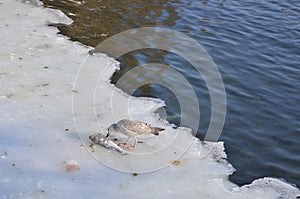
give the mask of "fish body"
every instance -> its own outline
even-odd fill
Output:
[[[99,133],[98,134],[90,135],[89,138],[92,142],[96,144],[104,147],[110,150],[114,150],[122,154],[123,155],[129,154],[126,152],[128,151],[126,151],[120,147],[114,142],[103,135]]]

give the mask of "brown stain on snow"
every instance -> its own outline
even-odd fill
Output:
[[[178,166],[182,163],[178,160],[176,160],[172,162],[173,165]]]
[[[77,164],[67,164],[66,168],[65,166],[65,171],[66,173],[73,172],[81,169],[80,168]]]

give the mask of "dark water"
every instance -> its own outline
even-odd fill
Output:
[[[235,183],[242,185],[264,176],[283,178],[300,188],[300,19],[300,2],[296,0],[255,2],[251,1],[220,1],[176,0],[170,1],[162,0],[158,1],[128,0],[121,1],[111,0],[88,0],[84,1],[42,0],[47,6],[61,9],[75,21],[71,26],[58,25],[61,33],[90,46],[95,46],[106,38],[127,29],[149,26],[156,26],[165,27],[185,33],[203,45],[217,65],[221,73],[225,84],[227,99],[227,113],[225,125],[220,140],[224,141],[229,162],[238,170],[229,178]],[[133,67],[143,63],[156,62],[169,64],[188,78],[196,92],[199,99],[201,114],[200,127],[198,133],[198,137],[202,138],[209,124],[210,113],[210,98],[205,84],[201,78],[195,74],[192,67],[183,60],[175,55],[162,51],[146,50],[131,53],[120,57],[121,65],[121,70],[113,76],[112,81],[116,82],[127,71]],[[180,123],[180,109],[174,95],[167,89],[155,84],[150,84],[139,89],[135,92],[135,96],[152,96],[164,99],[167,104],[168,118],[171,122]]]

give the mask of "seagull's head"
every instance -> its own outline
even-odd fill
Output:
[[[117,124],[113,124],[109,126],[107,136],[105,137],[108,137],[110,135],[118,132],[119,128]]]

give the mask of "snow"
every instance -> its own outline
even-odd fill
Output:
[[[192,136],[189,129],[183,128],[174,129],[171,125],[160,119],[152,112],[165,104],[160,100],[130,97],[109,83],[109,78],[118,66],[116,61],[102,54],[88,55],[90,48],[77,42],[71,42],[65,37],[57,34],[57,29],[47,25],[53,23],[72,23],[62,12],[41,7],[39,1],[30,1],[34,4],[20,2],[13,0],[0,0],[0,27],[1,31],[0,66],[0,192],[1,198],[151,198],[279,198],[296,198],[300,193],[298,189],[280,180],[271,178],[258,179],[249,185],[239,187],[229,181],[228,177],[235,169],[227,162],[222,142],[214,143],[202,142]],[[167,131],[160,136],[140,138],[145,143],[139,143],[136,151],[124,156],[97,146],[94,153],[89,146],[88,135],[104,130],[113,122],[123,117],[128,117],[128,113],[131,118],[146,121],[158,126],[164,126]],[[112,95],[116,103],[115,111],[111,110],[110,100]]]

